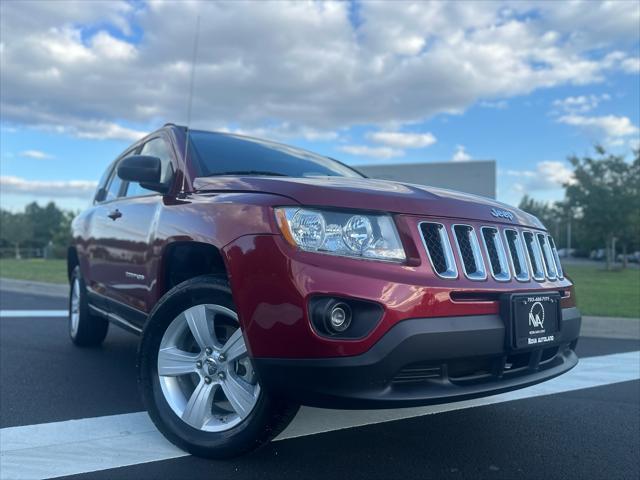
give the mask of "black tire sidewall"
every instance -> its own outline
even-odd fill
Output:
[[[95,346],[100,345],[106,336],[109,324],[107,320],[91,314],[88,299],[87,288],[81,273],[80,267],[76,266],[73,270],[70,277],[70,287],[68,303],[69,312],[68,319],[68,333],[71,340],[76,346]],[[79,315],[78,326],[75,337],[73,336],[71,325],[73,284],[78,279],[80,300],[79,305]]]
[[[205,303],[221,305],[236,312],[230,289],[226,280],[213,276],[205,276],[186,281],[166,294],[151,313],[145,326],[138,354],[139,385],[145,406],[155,424],[168,439],[178,446],[196,455],[213,458],[223,458],[240,454],[252,450],[271,438],[271,421],[278,403],[265,394],[263,388],[253,410],[242,422],[227,431],[219,432],[204,432],[188,425],[174,413],[164,397],[160,384],[157,369],[157,357],[163,335],[170,323],[181,313],[193,306]]]

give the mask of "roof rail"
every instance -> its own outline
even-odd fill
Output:
[[[163,127],[166,127],[171,126],[179,128],[186,129],[187,127],[182,125],[178,125],[171,122],[168,122],[164,124]]]

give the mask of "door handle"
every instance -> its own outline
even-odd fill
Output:
[[[108,217],[115,221],[117,219],[121,217],[122,217],[122,213],[117,209],[116,209],[109,212]]]

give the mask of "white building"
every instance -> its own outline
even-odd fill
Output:
[[[390,164],[380,164],[359,166],[355,167],[370,177],[451,189],[492,198],[496,198],[496,162],[492,160],[471,161],[400,164],[396,163]]]

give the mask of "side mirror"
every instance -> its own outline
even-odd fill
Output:
[[[140,183],[143,188],[163,193],[167,191],[167,185],[160,182],[162,165],[160,159],[156,157],[144,155],[133,155],[123,159],[120,163],[117,169],[117,175],[123,180],[131,182]]]

